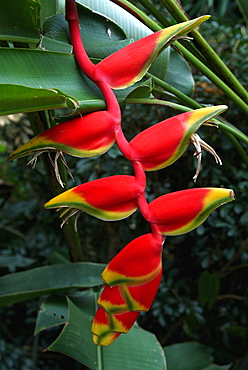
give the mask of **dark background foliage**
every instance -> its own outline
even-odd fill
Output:
[[[221,186],[235,189],[236,201],[215,211],[204,224],[194,231],[186,235],[166,238],[163,259],[163,280],[151,310],[147,313],[140,315],[139,324],[157,335],[163,346],[184,341],[195,340],[208,345],[217,364],[233,363],[247,348],[248,303],[247,286],[248,262],[247,210],[248,186],[247,170],[229,140],[217,128],[203,127],[198,131],[202,138],[215,148],[224,163],[219,167],[208,153],[204,153],[202,169],[196,186]],[[43,166],[41,157],[34,169],[26,165],[26,159],[11,163],[6,162],[7,155],[32,135],[27,115],[3,117],[0,123],[0,205],[1,252],[0,257],[0,275],[32,267],[45,265],[53,261],[60,262],[68,257],[60,228],[57,213],[43,209],[43,204],[52,197]],[[48,331],[33,339],[34,325],[40,302],[35,300],[0,310],[0,359],[1,369],[50,369],[83,368],[60,354],[48,354],[41,351],[56,337],[57,332]],[[191,17],[206,13],[212,14],[213,18],[202,26],[201,32],[244,86],[248,86],[247,67],[247,31],[235,2],[214,2],[184,0],[182,4]],[[138,212],[125,220],[113,223],[100,221],[84,214],[80,216],[78,226],[86,260],[106,263],[128,242],[150,229]],[[171,167],[148,175],[147,197],[149,201],[164,193],[194,187],[193,179],[195,163],[193,146]],[[128,174],[132,171],[128,161],[114,147],[100,158],[79,160],[68,157],[75,181],[71,186],[107,175]],[[166,108],[136,105],[128,105],[124,113],[123,126],[125,134],[130,138],[150,125],[178,113]],[[193,70],[196,83],[194,97],[201,104],[228,104],[230,109],[223,116],[247,134],[246,117],[205,78]]]

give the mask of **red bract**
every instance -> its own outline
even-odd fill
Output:
[[[107,177],[88,182],[71,189],[60,194],[45,204],[45,208],[64,208],[64,207],[78,211],[83,211],[102,220],[119,220],[127,217],[138,209],[137,200],[138,195],[144,190],[137,182],[134,176],[120,175]],[[74,211],[69,216],[76,213]]]
[[[84,115],[59,124],[45,131],[32,139],[13,152],[8,158],[10,160],[15,159],[34,153],[49,151],[53,150],[66,153],[78,157],[91,157],[99,155],[107,151],[115,142],[115,133],[116,119],[107,111],[99,111]]]
[[[130,329],[137,318],[140,311],[147,311],[150,307],[153,301],[159,286],[162,274],[161,256],[162,252],[163,239],[157,235],[156,238],[151,234],[146,234],[132,241],[118,253],[105,269],[102,274],[103,280],[107,283],[98,300],[98,309],[92,325],[93,341],[98,345],[102,345],[106,346],[113,342],[121,333],[127,333]]]
[[[194,229],[204,222],[211,212],[221,205],[234,200],[234,193],[231,189],[215,188],[196,188],[194,189],[189,189],[171,193],[162,196],[156,199],[149,204],[150,214],[149,222],[157,225],[157,231],[164,235],[178,235],[186,233]]]
[[[154,171],[168,166],[173,163],[182,155],[189,145],[191,137],[201,124],[226,110],[228,106],[222,105],[203,108],[181,114],[165,120],[143,131],[131,140],[130,147],[132,151],[132,155],[134,159],[140,162],[145,171]]]
[[[126,88],[142,78],[149,68],[153,61],[161,51],[163,49],[168,45],[172,38],[186,34],[205,21],[210,17],[208,16],[205,16],[171,26],[134,42],[120,50],[112,54],[103,60],[95,67],[93,81],[102,81],[108,84],[111,88],[116,89]]]
[[[150,281],[152,279],[157,275],[161,268],[161,239],[156,240],[152,234],[146,234],[130,242],[126,247],[121,250],[115,258],[111,261],[103,272],[102,275],[103,280],[110,286],[121,285],[128,285],[133,286]]]

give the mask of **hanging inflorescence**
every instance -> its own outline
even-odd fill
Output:
[[[115,142],[123,155],[132,163],[134,175],[121,175],[102,178],[82,184],[60,194],[45,204],[45,208],[53,208],[62,209],[63,224],[73,215],[85,212],[102,220],[120,220],[129,216],[138,209],[150,226],[151,232],[137,238],[124,247],[113,259],[102,273],[104,288],[98,300],[99,307],[92,324],[93,340],[97,345],[109,345],[122,333],[126,333],[132,326],[141,311],[147,311],[152,304],[160,283],[162,272],[162,249],[165,235],[179,235],[190,231],[197,227],[219,206],[234,199],[233,190],[221,188],[197,188],[179,191],[163,195],[148,203],[145,196],[146,182],[145,172],[159,170],[172,164],[183,154],[191,141],[196,147],[195,156],[199,159],[194,181],[199,174],[202,148],[213,154],[217,163],[221,164],[221,160],[213,149],[196,134],[197,129],[204,123],[227,109],[226,105],[206,107],[184,113],[158,123],[143,131],[128,142],[122,130],[120,108],[113,90],[128,87],[142,78],[158,54],[175,39],[186,34],[206,20],[208,15],[163,29],[131,44],[109,56],[96,65],[92,63],[85,51],[80,35],[76,5],[75,0],[66,0],[66,18],[69,24],[70,34],[76,60],[83,73],[96,84],[101,91],[106,103],[106,110],[89,113],[62,123],[47,130],[29,141],[10,155],[9,159],[15,159],[33,153],[35,162],[40,152],[56,153],[53,163],[58,181],[63,185],[58,172],[57,159],[65,153],[78,157],[92,157],[105,153]]]

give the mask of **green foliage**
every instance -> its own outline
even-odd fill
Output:
[[[172,369],[177,370],[189,370],[187,369],[196,370],[226,370],[230,369],[230,365],[224,366],[220,366],[213,363],[213,358],[210,353],[206,346],[196,342],[184,342],[165,347],[164,349],[166,357],[167,362],[168,370]]]
[[[64,363],[77,369],[80,365],[63,356],[57,357],[53,351],[61,352],[92,368],[100,361],[108,369],[147,368],[156,362],[156,369],[166,369],[160,346],[165,346],[168,370],[204,370],[229,369],[229,364],[244,355],[240,348],[247,349],[247,267],[248,263],[247,240],[247,207],[248,191],[247,168],[223,130],[202,126],[201,137],[211,143],[223,160],[223,166],[218,168],[208,154],[204,155],[202,170],[196,186],[222,186],[234,188],[237,198],[236,203],[216,211],[205,224],[189,234],[166,239],[163,257],[163,279],[160,289],[150,312],[141,315],[138,326],[110,347],[99,351],[91,342],[90,323],[101,279],[100,274],[103,267],[125,244],[149,228],[138,212],[125,221],[113,223],[100,221],[86,215],[80,216],[78,227],[85,260],[95,262],[70,264],[65,240],[60,230],[58,217],[52,212],[44,211],[43,204],[54,195],[46,173],[46,162],[40,161],[34,170],[26,166],[26,160],[10,163],[5,162],[7,155],[33,135],[27,116],[20,115],[17,124],[11,116],[0,124],[1,139],[0,156],[1,194],[0,225],[1,231],[0,278],[2,303],[10,305],[0,310],[1,337],[0,342],[0,362],[3,370],[11,368],[32,369],[36,366],[43,369],[60,369]],[[104,102],[99,94],[78,70],[69,44],[68,33],[61,15],[56,15],[45,22],[39,50],[35,49],[39,42],[38,23],[56,12],[55,2],[42,0],[41,21],[28,22],[30,14],[22,11],[26,6],[26,1],[19,2],[18,8],[11,0],[11,12],[16,18],[8,16],[8,24],[1,28],[1,40],[0,57],[2,69],[0,80],[1,101],[0,113],[5,114],[52,109],[45,125],[53,123],[54,116],[63,120],[77,105],[82,113],[104,107]],[[231,13],[235,20],[241,19],[235,2],[198,2],[186,1],[181,3],[192,17],[206,10],[214,14],[216,18],[203,26],[204,36],[244,86],[248,86],[246,70],[247,36],[243,23],[226,25],[219,17]],[[161,77],[161,71],[167,75],[166,82],[191,98],[195,80],[193,101],[201,105],[228,103],[230,108],[223,117],[247,135],[246,118],[241,109],[194,66],[193,70],[194,80],[187,63],[174,51],[163,53],[164,70],[160,64],[151,71]],[[181,100],[167,91],[156,91],[150,79],[125,91],[118,91],[117,95],[124,111],[123,126],[128,140],[152,124],[175,114],[170,108],[148,105],[126,104],[126,98],[149,99],[151,92],[162,99],[166,98],[169,106],[179,102],[181,108],[189,108],[185,100]],[[89,159],[66,158],[75,180],[67,182],[69,187],[101,177],[116,174],[130,174],[131,167],[115,145],[109,152],[100,157]],[[192,148],[170,168],[148,175],[147,194],[149,201],[164,193],[194,186],[192,179],[193,173]],[[131,38],[138,39],[150,30],[132,17],[124,26],[126,18],[120,10],[111,21],[111,31],[116,40],[110,48],[107,35],[102,32],[99,45],[89,43],[87,51],[95,58],[101,58],[126,44]],[[91,39],[92,30],[103,31],[104,17],[88,12],[86,39]],[[16,20],[20,23],[22,32],[13,31]],[[60,27],[59,36],[55,38],[54,27]],[[0,15],[4,15],[6,10],[1,2]],[[146,332],[141,327],[157,335],[160,345],[154,336]],[[102,2],[94,2],[94,6],[101,6]],[[90,1],[79,1],[89,6]],[[31,339],[35,328],[36,338]],[[107,10],[113,12],[114,4]],[[29,301],[17,304],[24,299]],[[247,150],[241,141],[241,147]]]

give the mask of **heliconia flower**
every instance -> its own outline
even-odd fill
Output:
[[[103,272],[102,275],[104,282],[111,286],[120,285],[126,285],[135,286],[149,281],[157,275],[161,268],[161,240],[156,240],[152,234],[146,234],[132,241],[124,248],[117,255],[108,265]]]
[[[66,208],[66,212],[61,213],[63,217],[68,211],[71,211],[63,223],[71,216],[80,211],[83,211],[93,216],[103,220],[118,220],[123,219],[135,212],[138,207],[137,200],[138,195],[144,190],[137,182],[134,176],[122,175],[117,175],[98,179],[82,184],[64,192],[55,197],[45,204],[44,208]]]
[[[193,189],[189,189],[166,194],[157,198],[149,204],[150,213],[149,222],[157,225],[156,230],[163,235],[178,235],[186,233],[194,229],[200,225],[205,221],[212,211],[221,205],[236,199],[233,190],[221,188],[195,188]]]
[[[150,307],[153,301],[159,285],[161,278],[162,271],[161,262],[161,255],[160,257],[160,266],[159,271],[155,277],[151,280],[143,284],[138,284],[133,286],[129,285],[118,285],[112,286],[106,285],[98,300],[98,305],[104,308],[108,313],[113,314],[117,314],[124,313],[130,311],[147,311]]]
[[[139,161],[145,171],[154,171],[168,166],[175,162],[185,151],[191,140],[195,145],[196,138],[194,133],[203,123],[226,110],[228,106],[222,105],[214,106],[202,108],[180,114],[156,124],[141,132],[130,141],[130,147],[132,152],[133,158]],[[197,154],[201,153],[201,146],[212,153],[218,163],[220,160],[215,151],[199,138],[198,141],[200,146],[200,150]],[[192,135],[194,139],[192,141]]]
[[[92,324],[93,340],[95,344],[106,346],[113,342],[121,333],[127,333],[137,319],[140,312],[149,310],[156,294],[161,280],[162,273],[161,256],[162,252],[163,238],[158,235],[155,237],[151,234],[146,234],[132,241],[118,253],[105,269],[102,274],[102,278],[106,284],[97,302],[99,306]]]
[[[107,111],[96,111],[70,120],[59,124],[45,131],[33,138],[9,155],[8,160],[16,159],[30,154],[53,150],[66,153],[78,157],[91,157],[99,155],[107,151],[115,142],[115,131],[116,119]]]
[[[161,30],[154,33],[134,42],[110,55],[97,64],[95,68],[95,73],[94,80],[102,81],[108,84],[112,89],[119,89],[126,88],[142,78],[147,71],[154,60],[163,49],[168,46],[170,41],[174,38],[184,35],[191,31],[209,18],[209,16],[203,16],[198,18],[177,24]]]

